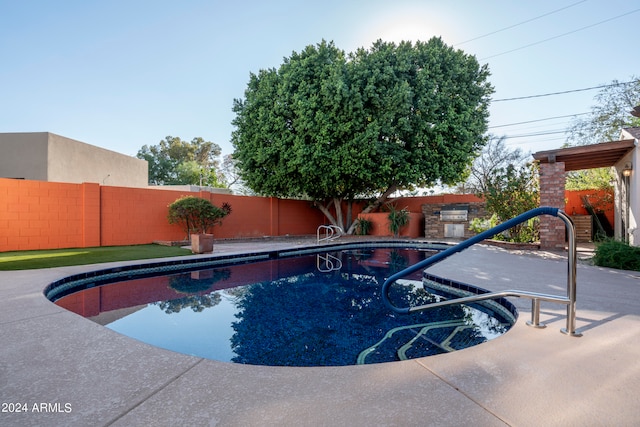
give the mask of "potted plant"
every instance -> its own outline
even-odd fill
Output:
[[[192,196],[185,196],[178,199],[169,205],[168,221],[172,224],[177,223],[182,224],[191,243],[193,253],[205,253],[213,251],[213,235],[208,232],[214,226],[221,223],[223,218],[227,216],[231,211],[231,206],[227,203],[223,203],[222,207],[217,207],[207,200]]]

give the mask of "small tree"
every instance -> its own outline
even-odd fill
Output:
[[[526,164],[530,154],[524,152],[520,149],[512,149],[506,146],[505,137],[489,136],[487,144],[483,148],[479,156],[475,158],[469,170],[469,176],[465,182],[457,186],[457,191],[461,193],[477,193],[483,194],[488,190],[488,186],[498,170],[503,170],[511,165],[518,166]]]
[[[231,206],[227,203],[223,203],[222,207],[215,206],[210,201],[192,196],[185,196],[178,199],[169,205],[168,221],[172,224],[176,223],[182,224],[186,232],[187,238],[192,234],[206,233],[214,226],[221,223],[223,218],[231,212]]]
[[[534,163],[521,166],[510,165],[505,168],[496,169],[494,176],[487,181],[487,190],[481,196],[485,199],[487,212],[495,215],[499,221],[503,222],[529,210],[539,206],[539,195],[537,173],[537,168]],[[517,225],[510,229],[509,240],[519,242],[529,242],[537,239],[537,225],[536,220]]]
[[[613,187],[612,182],[615,181],[615,175],[613,172],[613,168],[607,167],[603,168],[599,168],[575,171],[571,171],[566,174],[566,180],[565,189],[578,191],[583,190],[591,190],[595,189],[613,191]]]

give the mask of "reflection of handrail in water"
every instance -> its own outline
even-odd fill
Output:
[[[576,245],[575,228],[571,219],[564,212],[557,208],[547,207],[540,207],[526,212],[501,224],[464,241],[444,251],[434,255],[389,277],[382,286],[382,297],[386,306],[395,312],[401,314],[409,314],[447,305],[460,304],[503,297],[524,297],[532,300],[532,317],[528,324],[535,327],[545,327],[539,323],[540,301],[548,301],[567,305],[567,323],[562,332],[572,336],[582,336],[575,331],[576,309]],[[413,307],[397,307],[389,300],[389,288],[397,280],[407,275],[428,267],[447,258],[456,253],[460,252],[469,247],[530,219],[542,215],[549,215],[558,217],[565,222],[568,233],[568,255],[567,296],[556,296],[524,291],[510,290],[482,294],[459,298]]]
[[[317,230],[317,243],[324,242],[332,241],[337,239],[343,235],[345,231],[341,227],[333,225],[320,225]],[[324,237],[321,237],[321,232],[324,232]]]
[[[317,270],[321,272],[326,272],[337,271],[342,268],[342,260],[328,253],[323,255],[321,254],[317,254]],[[321,263],[324,262],[324,265]]]

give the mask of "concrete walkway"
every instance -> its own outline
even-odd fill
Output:
[[[519,321],[507,334],[487,343],[454,353],[407,361],[365,366],[306,368],[261,367],[225,363],[174,353],[137,342],[63,309],[48,301],[41,293],[48,283],[74,273],[127,263],[0,273],[0,426],[319,426],[465,426],[631,426],[640,423],[640,273],[578,265],[578,327],[584,337],[569,337],[559,332],[565,325],[565,306],[542,303],[541,320],[548,324],[547,329],[534,329],[524,325],[530,314],[530,300],[511,299],[520,309]],[[519,289],[555,294],[565,294],[567,262],[554,254],[513,253],[494,247],[477,245],[432,267],[429,272],[494,290]],[[305,244],[305,242],[218,243],[216,253],[229,253]]]

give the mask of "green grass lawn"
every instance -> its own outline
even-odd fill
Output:
[[[191,255],[191,250],[183,248],[149,244],[143,245],[66,249],[6,252],[0,253],[0,271],[36,269],[110,262]]]

